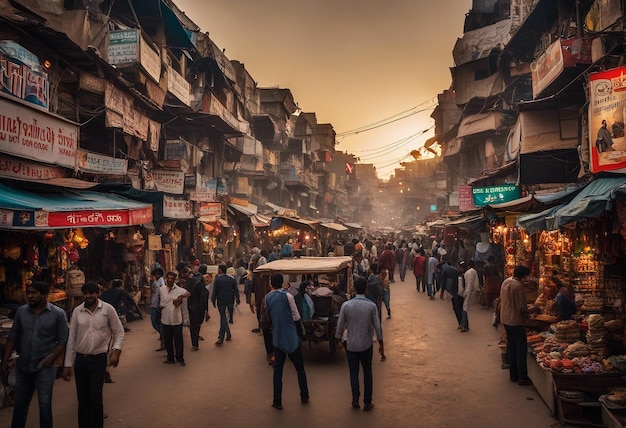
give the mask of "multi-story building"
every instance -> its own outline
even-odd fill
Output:
[[[36,241],[38,231],[67,228],[66,236],[86,236],[93,244],[80,251],[93,251],[89,275],[95,277],[115,264],[115,269],[133,276],[135,286],[143,272],[139,262],[152,267],[157,261],[169,268],[194,256],[213,264],[234,255],[235,246],[250,233],[242,235],[230,205],[251,206],[248,214],[268,204],[300,209],[300,214],[311,216],[337,202],[329,190],[337,186],[323,168],[334,153],[335,135],[331,124],[317,124],[314,114],[294,115],[301,112],[288,89],[259,89],[242,62],[231,61],[213,41],[170,0],[151,2],[134,0],[122,3],[105,0],[101,2],[24,1],[19,8],[7,4],[0,12],[0,54],[4,72],[0,108],[4,123],[0,140],[0,157],[5,167],[0,177],[14,192],[28,187],[27,180],[36,181],[35,191],[49,184],[52,193],[72,192],[79,201],[89,199],[83,189],[92,188],[100,192],[98,197],[115,211],[108,220],[74,211],[72,221],[54,222],[51,213],[40,208],[17,215],[6,196],[0,209],[10,209],[0,226],[5,230],[28,229]],[[69,257],[59,253],[52,272],[61,276]],[[129,243],[116,260],[108,257],[112,243]],[[26,139],[13,124],[24,123],[37,138]],[[137,201],[120,202],[114,194],[123,194]],[[13,215],[25,222],[20,228]],[[53,213],[69,208],[51,207]],[[150,237],[150,251],[143,246]]]

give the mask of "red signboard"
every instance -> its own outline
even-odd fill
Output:
[[[90,211],[49,212],[37,212],[36,224],[45,221],[43,217],[47,217],[47,226],[52,227],[78,227],[101,226],[124,226],[141,224],[152,220],[152,207],[131,210]]]
[[[472,186],[459,186],[458,189],[459,211],[463,212],[464,211],[468,211],[476,209],[473,199]]]

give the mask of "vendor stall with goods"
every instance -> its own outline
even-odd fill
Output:
[[[529,310],[532,314],[528,331],[529,354],[528,365],[529,378],[550,409],[566,424],[582,424],[592,426],[624,426],[626,422],[626,410],[623,399],[626,389],[626,350],[624,334],[625,269],[626,251],[626,215],[619,215],[623,202],[617,202],[616,209],[610,210],[605,198],[601,209],[567,217],[565,212],[573,208],[567,205],[554,211],[546,217],[544,229],[534,230],[530,236],[532,254],[531,263],[535,266],[539,279],[539,297],[533,302],[529,302]],[[520,217],[518,225],[530,224]]]

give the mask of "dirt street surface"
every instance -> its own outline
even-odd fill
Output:
[[[292,427],[534,427],[560,427],[532,386],[522,387],[508,381],[508,371],[500,369],[501,357],[497,342],[500,336],[490,324],[492,314],[478,305],[469,309],[470,332],[459,333],[450,302],[438,299],[430,301],[426,294],[416,292],[413,276],[407,275],[407,281],[392,284],[391,297],[392,319],[382,319],[387,361],[374,360],[374,409],[370,412],[352,409],[347,363],[343,349],[331,358],[326,343],[311,347],[305,342],[303,349],[311,399],[305,406],[300,403],[295,371],[290,361],[285,363],[282,411],[272,408],[272,368],[267,364],[261,335],[250,332],[256,325],[256,317],[242,304],[231,328],[233,339],[220,347],[214,346],[219,324],[218,311],[211,306],[211,321],[202,325],[200,351],[191,352],[188,330],[185,334],[185,366],[163,364],[165,352],[154,352],[158,345],[157,336],[150,324],[149,315],[142,320],[130,323],[119,367],[111,370],[114,383],[104,385],[105,427]],[[74,383],[58,379],[54,387],[53,409],[55,427],[68,428],[77,426],[77,403]],[[27,427],[38,427],[37,400],[34,396]],[[0,409],[0,427],[10,427],[12,408]]]

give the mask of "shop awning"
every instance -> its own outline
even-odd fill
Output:
[[[152,221],[152,205],[133,201],[116,195],[83,190],[57,189],[41,193],[17,189],[0,184],[0,228],[38,230],[84,227],[119,227],[144,224]]]
[[[252,226],[256,228],[267,227],[269,227],[271,223],[272,218],[268,216],[260,214],[256,214],[252,216],[251,215],[250,219]]]
[[[244,215],[249,216],[255,215],[257,212],[258,207],[256,205],[249,203],[249,204],[245,206],[233,203],[229,203],[229,208],[231,208]]]
[[[337,223],[331,222],[323,222],[325,223],[320,223],[320,226],[323,227],[336,231],[345,231],[349,229],[343,225]]]
[[[361,224],[353,223],[344,223],[344,226],[348,228],[355,229],[363,229],[363,226],[359,225]]]
[[[516,225],[526,230],[527,234],[533,234],[540,231],[547,230],[546,218],[553,215],[557,211],[565,205],[557,205],[557,206],[549,208],[538,213],[534,213],[520,216],[516,219]]]
[[[480,231],[485,229],[485,221],[483,215],[470,215],[453,220],[448,222],[445,226],[455,226],[461,229],[467,230]]]
[[[607,176],[595,179],[585,186],[571,201],[560,208],[546,218],[546,225],[548,230],[555,230],[562,226],[576,221],[581,218],[595,218],[600,216],[604,212],[612,209],[616,193],[622,186],[626,185],[626,176],[622,175],[615,176]]]
[[[271,220],[270,229],[275,230],[285,225],[297,229],[312,230],[316,230],[319,222],[315,220],[309,220],[293,218],[289,217],[276,216]]]

